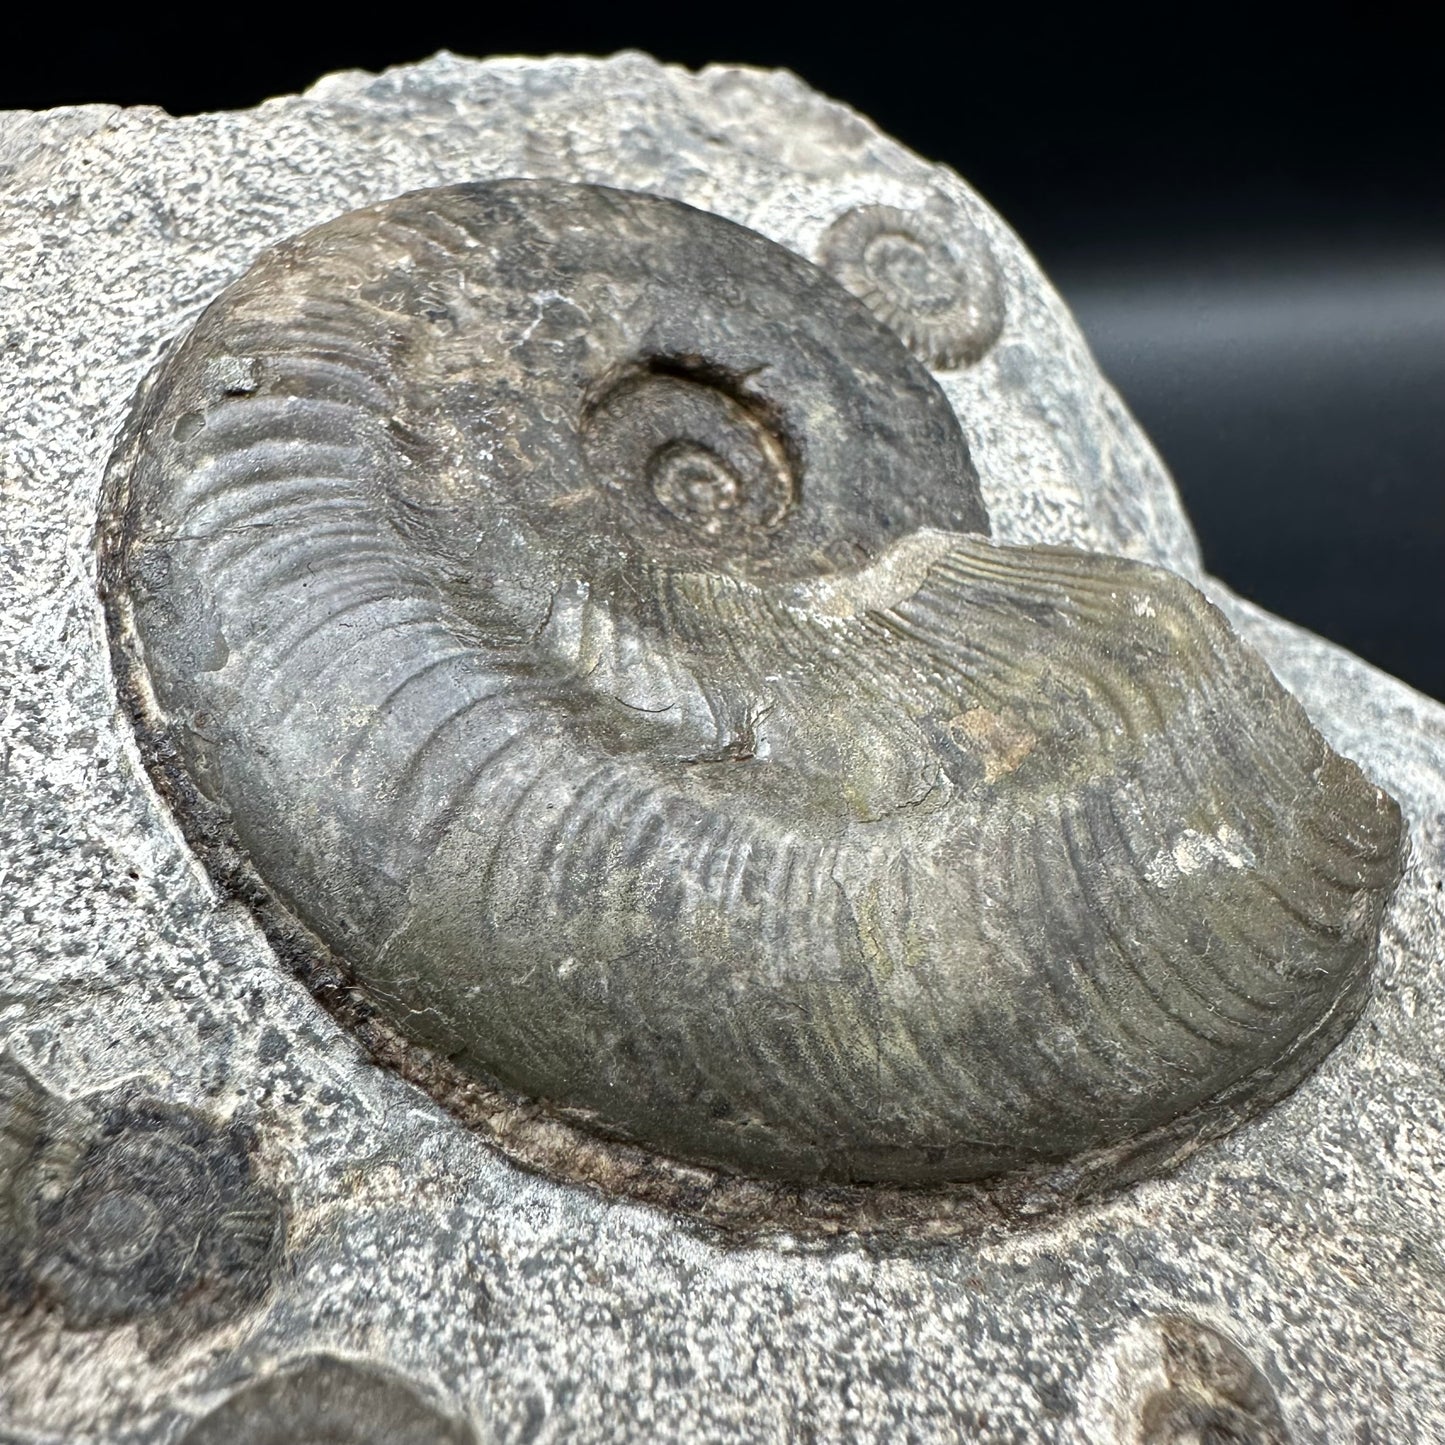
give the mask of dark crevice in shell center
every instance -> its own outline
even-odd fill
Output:
[[[749,547],[761,545],[785,523],[799,501],[803,463],[802,446],[786,425],[778,407],[749,387],[747,378],[701,356],[654,355],[612,371],[585,396],[579,426],[596,485],[616,495],[640,522],[662,523],[688,542]]]

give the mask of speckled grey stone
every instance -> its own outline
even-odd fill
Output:
[[[388,1372],[486,1441],[844,1441],[1119,1442],[1166,1438],[1210,1409],[1256,1438],[1366,1445],[1445,1439],[1445,1302],[1441,992],[1445,710],[1347,655],[1233,598],[1207,578],[1166,473],[1094,366],[1069,316],[1012,233],[953,174],[923,162],[789,76],[717,68],[693,76],[630,54],[610,61],[474,62],[446,56],[380,76],[345,74],[254,111],[185,119],[98,106],[0,120],[0,623],[0,1040],[9,1073],[66,1100],[126,1087],[249,1132],[255,1175],[288,1202],[287,1258],[266,1293],[220,1323],[156,1339],[128,1323],[78,1329],[59,1312],[0,1301],[0,1440],[172,1443],[244,1384],[322,1354]],[[938,376],[961,417],[999,539],[1067,542],[1164,564],[1207,588],[1333,743],[1399,799],[1411,827],[1412,859],[1390,912],[1371,1004],[1351,1037],[1294,1096],[1161,1179],[1028,1230],[953,1238],[727,1241],[698,1224],[518,1172],[404,1080],[376,1069],[270,952],[245,907],[217,896],[148,784],[113,693],[90,551],[100,477],[136,385],[166,344],[270,242],[351,208],[421,186],[516,174],[591,181],[667,194],[739,221],[811,257],[830,222],[850,207],[943,208],[988,239],[1007,303],[999,339],[976,364]],[[0,1089],[0,1167],[29,1114]]]

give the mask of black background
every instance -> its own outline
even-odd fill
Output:
[[[40,107],[85,101],[157,104],[176,114],[252,105],[340,68],[378,69],[447,48],[466,54],[611,51],[634,46],[693,66],[719,59],[790,67],[816,87],[850,103],[916,150],[959,169],[1025,238],[1075,309],[1103,364],[1171,464],[1213,570],[1247,596],[1340,642],[1437,697],[1445,697],[1445,121],[1437,47],[1424,25],[1387,6],[1316,7],[1295,22],[1264,10],[1172,9],[1150,19],[1109,19],[1087,6],[1057,15],[1041,5],[821,7],[794,16],[782,8],[694,3],[648,12],[636,6],[519,4],[509,13],[378,10],[337,8],[325,23],[288,7],[180,9],[166,19],[117,9],[109,21],[57,15],[53,36],[10,45],[0,63],[0,107]]]

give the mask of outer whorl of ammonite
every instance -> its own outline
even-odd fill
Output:
[[[1096,1399],[1086,1403],[1091,1445],[1289,1445],[1290,1437],[1273,1385],[1236,1342],[1217,1329],[1183,1316],[1165,1315],[1142,1321],[1118,1342],[1097,1381]]]
[[[837,219],[824,234],[819,249],[819,261],[930,366],[940,371],[973,365],[984,356],[998,339],[1005,318],[1003,283],[985,238],[961,219],[946,227],[921,211],[911,212],[872,204],[849,210]]]
[[[462,1420],[443,1411],[402,1378],[377,1366],[321,1353],[246,1383],[192,1425],[180,1437],[181,1445],[297,1445],[301,1442],[326,1442],[330,1445],[476,1445],[476,1432]]]
[[[172,1105],[126,1097],[89,1108],[78,1106],[54,1113],[15,1177],[20,1200],[19,1263],[30,1289],[60,1309],[68,1326],[86,1328],[139,1320],[174,1306],[187,1308],[198,1321],[258,1297],[270,1282],[284,1233],[284,1215],[277,1197],[253,1178],[248,1135],[238,1128],[216,1128],[198,1115]]]
[[[791,1181],[951,1183],[1090,1160],[1118,1173],[1162,1130],[1175,1151],[1196,1117],[1234,1122],[1297,1083],[1356,1016],[1401,847],[1398,810],[1326,743],[1204,599],[1172,574],[1080,551],[991,546],[964,442],[941,391],[895,336],[821,270],[734,224],[661,199],[559,183],[499,182],[412,194],[333,221],[272,251],[218,300],[152,377],[113,466],[101,547],[118,670],[152,769],[203,855],[293,955],[319,949],[341,965],[350,993],[325,995],[384,1053],[461,1106],[467,1079],[625,1148]]]

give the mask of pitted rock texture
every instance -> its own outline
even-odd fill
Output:
[[[252,112],[187,119],[100,107],[0,119],[0,331],[8,352],[0,456],[0,853],[6,926],[0,946],[0,1029],[12,1057],[45,1087],[71,1098],[125,1086],[208,1118],[246,1117],[292,1208],[283,1270],[259,1304],[157,1353],[136,1331],[70,1329],[56,1310],[0,1320],[0,1435],[19,1441],[175,1443],[241,1386],[303,1356],[336,1355],[406,1380],[449,1419],[496,1440],[1108,1442],[1138,1386],[1116,1368],[1140,1319],[1188,1319],[1227,1338],[1269,1388],[1247,1396],[1267,1428],[1298,1442],[1435,1441],[1445,1429],[1440,1090],[1445,711],[1345,654],[1233,599],[1205,578],[1168,477],[1092,363],[1064,308],[1014,237],[956,176],[921,161],[791,77],[717,68],[696,76],[643,59],[475,62],[447,56],[380,76],[342,75]],[[1192,1155],[1173,1175],[1036,1226],[955,1240],[733,1241],[675,1216],[521,1173],[400,1077],[374,1067],[270,951],[245,908],[216,894],[148,784],[111,685],[90,544],[104,465],[136,387],[168,342],[268,244],[341,212],[419,187],[520,174],[588,181],[666,194],[734,219],[811,258],[835,217],[857,206],[915,210],[939,195],[984,236],[1009,298],[999,337],[975,364],[936,374],[962,420],[997,538],[1082,546],[1160,564],[1206,586],[1334,745],[1400,802],[1411,834],[1410,864],[1386,918],[1382,956],[1362,1022],[1302,1088],[1259,1120]]]

